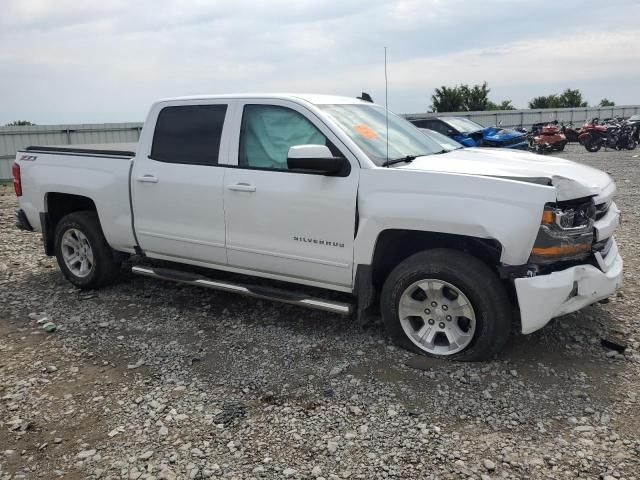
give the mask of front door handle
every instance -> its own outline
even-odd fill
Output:
[[[152,175],[146,174],[146,175],[139,177],[136,178],[136,181],[143,183],[158,183],[158,178]]]
[[[256,187],[246,183],[239,183],[237,184],[229,185],[228,184],[227,189],[234,191],[250,192],[254,192],[256,191]]]

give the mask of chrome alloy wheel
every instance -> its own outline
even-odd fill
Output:
[[[451,355],[461,351],[469,345],[473,338],[476,328],[476,316],[470,301],[461,290],[449,283],[439,279],[423,279],[413,283],[403,292],[400,298],[398,310],[399,319],[404,332],[417,347],[426,352],[435,355]]]
[[[71,228],[65,231],[61,240],[61,248],[63,259],[67,268],[77,277],[82,278],[86,277],[90,274],[94,267],[94,258],[91,246],[86,236],[78,229]]]

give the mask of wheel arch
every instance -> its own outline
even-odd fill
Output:
[[[502,244],[498,240],[481,238],[456,234],[420,231],[405,229],[387,229],[380,232],[376,240],[370,265],[357,265],[354,292],[358,298],[358,315],[363,323],[367,322],[369,312],[375,311],[381,289],[386,279],[396,265],[412,255],[421,251],[438,248],[445,248],[466,252],[479,259],[498,275],[498,269],[503,248]]]
[[[97,213],[97,209],[95,203],[91,198],[81,195],[58,192],[46,192],[44,202],[45,211],[40,213],[40,217],[44,246],[46,255],[51,256],[55,255],[54,247],[55,241],[54,234],[56,227],[61,219],[68,214],[79,211],[92,211]]]

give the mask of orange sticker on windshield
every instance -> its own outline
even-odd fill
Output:
[[[377,138],[378,134],[372,129],[368,125],[362,124],[358,124],[353,127],[359,134],[365,138],[370,139]]]

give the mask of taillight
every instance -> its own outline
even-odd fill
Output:
[[[19,164],[18,164],[14,162],[12,166],[12,170],[13,182],[15,192],[18,197],[22,196],[22,190],[21,177],[20,168]]]

